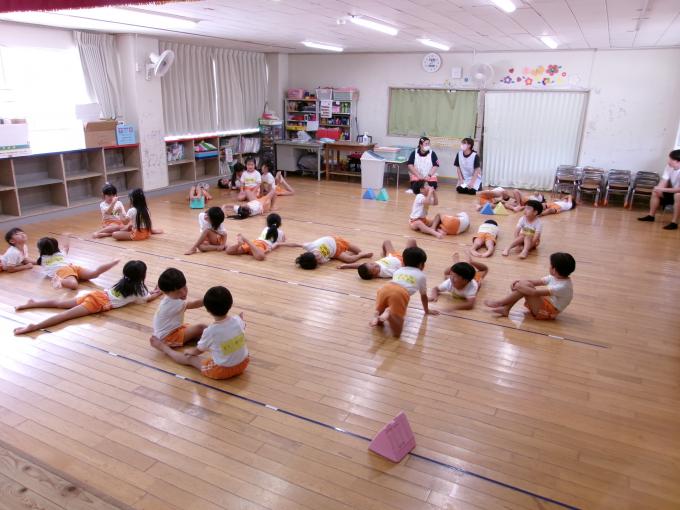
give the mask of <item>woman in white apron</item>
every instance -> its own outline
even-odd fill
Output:
[[[417,150],[414,150],[407,161],[411,187],[406,193],[414,193],[414,183],[421,181],[427,181],[431,187],[437,189],[437,173],[439,169],[439,163],[438,158],[435,152],[431,150],[429,137],[420,137]]]
[[[481,189],[482,184],[481,167],[479,155],[473,149],[474,141],[470,138],[464,138],[461,143],[461,149],[457,154],[454,163],[458,178],[458,185],[456,189],[459,193],[475,195],[477,190]]]

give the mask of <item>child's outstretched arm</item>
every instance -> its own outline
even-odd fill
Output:
[[[33,263],[28,260],[24,260],[26,261],[22,261],[22,264],[14,266],[9,266],[5,268],[4,267],[4,271],[8,273],[12,273],[30,269],[33,267]]]
[[[206,239],[209,231],[207,229],[202,231],[197,240],[192,246],[192,247],[183,254],[187,255],[190,255],[198,252],[199,250],[200,252],[199,247]]]
[[[200,299],[196,299],[188,301],[187,300],[186,309],[195,309],[200,308],[204,306],[203,299],[199,298]]]
[[[153,291],[148,294],[145,298],[145,302],[149,303],[153,301],[163,295],[163,293],[160,289],[156,288]]]
[[[279,246],[292,247],[298,247],[303,248],[305,245],[301,243],[287,241],[285,242],[278,243]]]
[[[366,262],[362,262],[356,261],[358,262],[349,263],[345,263],[338,266],[337,265],[337,269],[355,269],[364,264]]]
[[[436,310],[432,309],[429,308],[428,297],[427,293],[423,293],[422,295],[421,293],[421,301],[423,308],[424,311],[426,315],[439,315],[440,312]]]

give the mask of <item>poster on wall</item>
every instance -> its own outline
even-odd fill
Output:
[[[321,100],[320,103],[320,117],[323,118],[328,119],[332,118],[332,101],[330,100]]]

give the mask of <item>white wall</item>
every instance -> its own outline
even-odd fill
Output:
[[[358,117],[360,132],[367,131],[381,144],[415,145],[415,138],[387,137],[388,86],[444,85],[445,81],[456,86],[464,85],[463,80],[450,80],[452,67],[462,67],[466,72],[473,63],[485,62],[492,65],[495,72],[494,85],[499,88],[528,88],[523,84],[503,85],[498,82],[513,69],[515,76],[526,68],[532,69],[540,65],[558,64],[567,75],[562,84],[545,87],[534,83],[531,88],[591,89],[580,164],[602,165],[611,168],[659,171],[673,142],[680,117],[680,103],[677,92],[680,88],[680,49],[663,50],[609,51],[502,52],[477,54],[449,53],[441,54],[443,62],[439,72],[429,74],[422,70],[421,61],[424,54],[397,54],[289,55],[288,87],[314,88],[320,85],[354,86],[359,89]],[[452,175],[452,169],[442,166],[441,175]]]
[[[268,109],[277,114],[279,118],[283,118],[283,103],[288,82],[288,55],[279,53],[267,53],[266,60],[268,72],[268,93],[267,95]]]
[[[0,21],[0,45],[22,47],[35,47],[64,49],[74,47],[75,43],[73,38],[72,31],[63,29],[54,29],[4,21]]]

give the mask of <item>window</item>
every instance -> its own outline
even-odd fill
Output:
[[[40,150],[57,150],[65,147],[82,146],[83,138],[82,122],[75,117],[75,105],[90,102],[86,89],[79,55],[75,46],[67,49],[57,49],[26,47],[0,47],[0,118],[25,118],[28,123],[32,148]]]
[[[477,114],[477,107],[478,91],[431,89],[390,88],[388,135],[399,136],[418,137],[422,135],[459,138],[474,137]]]

